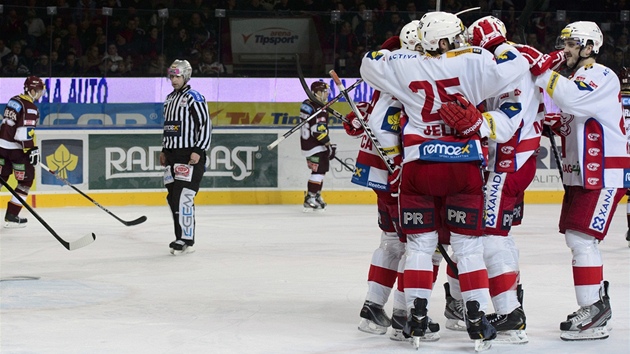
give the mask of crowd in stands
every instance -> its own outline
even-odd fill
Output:
[[[51,1],[37,0],[4,1],[0,8],[0,77],[23,77],[31,74],[43,77],[123,77],[165,75],[166,66],[176,58],[189,60],[193,66],[195,76],[239,75],[238,70],[229,73],[225,64],[231,64],[229,17],[274,17],[311,16],[318,28],[324,61],[334,66],[341,75],[357,77],[360,58],[365,51],[375,49],[388,37],[398,34],[402,26],[436,8],[436,0],[155,0],[54,0],[55,12],[51,13]],[[627,0],[573,1],[527,0],[441,0],[441,10],[455,13],[478,5],[482,9],[460,15],[466,25],[482,16],[492,14],[505,21],[511,41],[532,45],[544,52],[553,51],[558,32],[567,23],[578,20],[597,21],[604,32],[605,44],[597,61],[617,71],[630,64],[627,21],[622,21],[620,13],[629,8]],[[225,9],[225,18],[217,17],[216,9]],[[557,10],[566,10],[566,18],[558,18]],[[112,9],[111,15],[102,9]]]

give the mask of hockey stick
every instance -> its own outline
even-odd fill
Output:
[[[95,205],[107,213],[126,226],[132,226],[137,225],[146,221],[148,217],[142,216],[134,220],[126,221],[120,218],[101,205],[89,196],[83,192],[73,185],[68,181],[59,175],[44,164],[40,162],[40,167],[55,176],[59,180],[76,191],[77,192],[90,201]]]
[[[77,240],[71,242],[67,242],[56,233],[55,230],[50,227],[33,209],[4,179],[0,178],[0,184],[2,184],[38,221],[56,238],[66,249],[71,251],[80,248],[84,247],[90,244],[95,241],[96,235],[93,233],[84,236]]]
[[[454,14],[456,16],[458,16],[464,13],[465,13],[481,9],[481,7],[471,7],[473,8],[465,9]]]
[[[337,74],[334,70],[330,70],[329,74],[341,92],[344,96],[346,100],[357,117],[365,132],[367,136],[373,144],[382,160],[384,161],[389,172],[392,174],[396,166],[393,161],[387,154],[369,126],[365,122],[363,116],[359,110],[356,105],[350,98],[348,94],[349,89],[348,91],[344,86]]]
[[[562,164],[558,149],[556,143],[555,139],[555,135],[552,130],[549,126],[545,126],[545,128],[546,132],[551,144],[551,148],[553,152],[554,157],[560,177],[561,181],[563,182],[563,177]],[[566,192],[567,186],[563,183],[563,187]]]
[[[438,242],[437,246],[438,250],[443,257],[444,259],[447,263],[449,267],[456,277],[458,277],[458,271],[457,266],[448,255],[446,250],[442,244]]]
[[[336,156],[333,158],[338,161],[343,166],[347,169],[352,172],[354,172],[355,169],[354,168],[343,161]]]
[[[281,142],[289,136],[298,130],[312,119],[341,99],[341,98],[348,95],[344,92],[339,94],[334,98],[319,109],[310,116],[303,120],[295,126],[281,136],[273,142],[267,146],[268,150],[271,150]],[[360,79],[348,88],[348,92],[349,91],[355,88],[364,81]]]
[[[313,93],[308,86],[305,80],[299,59],[299,54],[295,53],[296,61],[296,66],[298,77],[303,88],[309,99],[320,107],[325,106]],[[326,111],[331,114],[335,117],[347,123],[350,123],[346,119],[344,115],[338,112],[331,107],[327,107]]]

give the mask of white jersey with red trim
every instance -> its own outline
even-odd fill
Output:
[[[512,91],[493,98],[487,99],[485,104],[487,112],[482,113],[486,120],[495,122],[496,128],[490,133],[488,144],[488,167],[491,171],[500,172],[515,172],[539,149],[545,111],[541,89],[535,85],[533,76],[530,74],[525,76],[520,80],[516,89]]]
[[[536,84],[544,89],[562,111],[561,126],[559,130],[562,138],[562,154],[563,184],[571,186],[582,186],[587,189],[616,188],[628,187],[624,182],[625,173],[630,171],[630,155],[628,151],[628,138],[623,115],[619,81],[617,76],[611,69],[597,63],[582,66],[568,79],[553,71],[548,71],[536,79]]]
[[[378,140],[386,154],[394,160],[401,154],[400,135],[400,120],[402,105],[396,98],[389,94],[375,91],[372,100],[367,123],[372,131],[379,131]],[[359,152],[357,158],[355,171],[351,181],[356,184],[378,190],[385,191],[389,191],[388,178],[389,173],[386,165],[380,156],[375,146],[368,137],[365,132],[361,137],[361,142]]]
[[[385,50],[369,52],[364,56],[360,70],[362,78],[373,88],[393,95],[402,103],[409,120],[403,127],[404,163],[416,160],[447,162],[458,162],[482,160],[483,156],[478,136],[468,139],[456,137],[453,130],[445,124],[437,112],[443,103],[455,100],[454,95],[461,94],[474,104],[478,104],[487,98],[496,96],[514,89],[514,81],[518,80],[527,72],[529,67],[526,61],[515,48],[507,44],[501,44],[494,52],[498,53],[496,61],[494,55],[479,47],[466,47],[452,50],[435,57],[404,49],[389,51]],[[488,135],[491,127],[485,119],[481,129],[482,135]],[[380,139],[376,130],[375,134]]]

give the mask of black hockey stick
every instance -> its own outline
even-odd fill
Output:
[[[389,172],[392,174],[396,166],[393,161],[387,154],[369,126],[365,123],[363,116],[359,110],[356,105],[350,98],[348,94],[349,90],[346,89],[337,74],[334,70],[330,70],[329,74],[335,83],[350,106],[352,110],[358,119],[364,130],[367,136],[373,144],[382,160],[384,161]]]
[[[354,172],[355,168],[350,165],[349,165],[340,159],[336,156],[333,158],[336,160],[343,166],[347,169],[352,172]]]
[[[101,205],[89,196],[70,183],[70,182],[60,176],[54,171],[52,170],[44,164],[40,162],[40,167],[55,176],[59,180],[76,191],[77,192],[90,201],[95,205],[107,213],[126,226],[132,226],[137,225],[146,221],[148,217],[142,216],[134,220],[126,221],[120,218]]]
[[[310,116],[303,120],[281,136],[273,142],[267,146],[268,150],[272,150],[277,145],[299,129],[322,112],[324,112],[327,108],[331,106],[342,98],[344,94],[347,96],[347,92],[344,92],[339,94],[315,112]],[[355,88],[364,81],[360,79],[348,88],[348,92],[349,91]]]
[[[557,167],[564,190],[566,191],[567,187],[563,182],[563,177],[562,164],[558,149],[556,143],[555,139],[555,135],[551,128],[548,126],[546,126],[542,129],[546,130],[547,135],[550,141],[551,147],[553,154]]]
[[[309,99],[320,107],[326,105],[320,101],[313,93],[308,86],[305,80],[299,59],[299,54],[295,53],[296,61],[296,66],[299,80],[303,88]],[[326,111],[331,114],[335,117],[343,121],[348,123],[344,115],[338,112],[331,107],[327,107]]]
[[[449,267],[456,277],[458,277],[458,271],[457,266],[453,261],[448,255],[446,250],[443,245],[438,242],[437,247],[438,250],[445,260]]]
[[[47,222],[42,219],[33,209],[4,179],[0,178],[0,182],[34,217],[56,238],[66,249],[71,251],[80,248],[84,247],[90,244],[95,241],[96,235],[93,233],[84,236],[77,240],[71,242],[67,242],[56,233],[55,230],[50,227]]]

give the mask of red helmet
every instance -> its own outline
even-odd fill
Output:
[[[630,91],[630,68],[623,67],[621,71],[620,70],[620,75],[619,77],[621,85],[621,90],[628,91]]]
[[[35,76],[30,76],[28,77],[27,77],[24,83],[24,87],[25,91],[29,91],[33,89],[37,91],[43,90],[45,86],[44,83],[39,77]]]
[[[321,81],[316,81],[311,84],[310,88],[313,93],[322,92],[320,91],[328,90],[329,86],[325,82]]]

